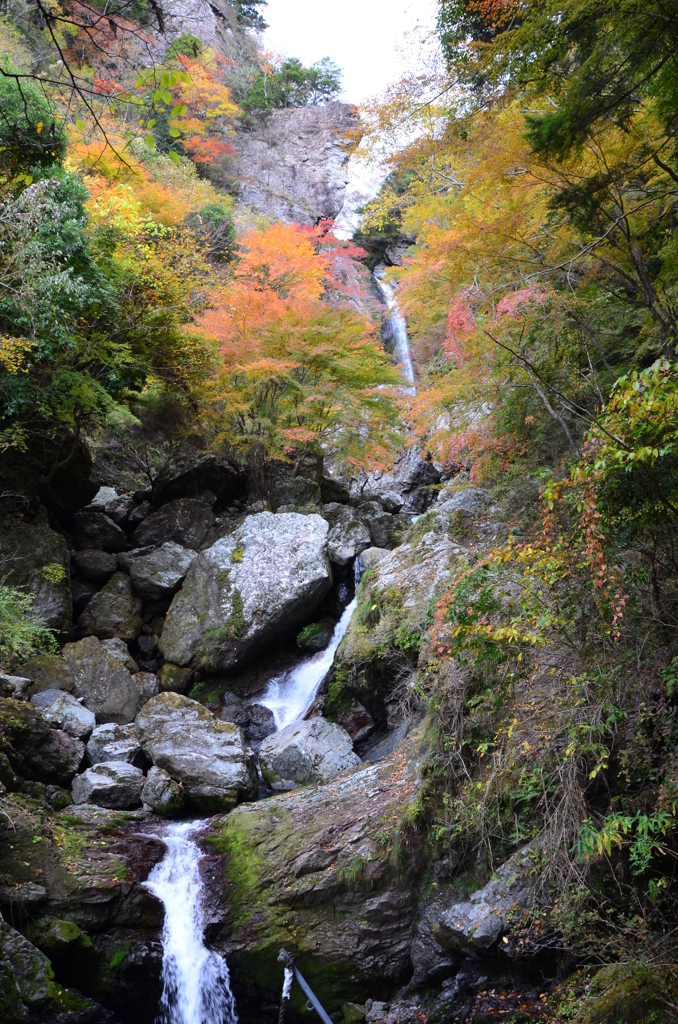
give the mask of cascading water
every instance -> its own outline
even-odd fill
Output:
[[[399,309],[395,295],[395,287],[382,279],[382,271],[375,269],[374,276],[378,288],[387,306],[389,313],[389,320],[394,341],[395,353],[398,360],[402,367],[403,375],[411,386],[405,390],[409,393],[414,393],[414,372],[411,357],[406,323],[405,319]]]
[[[198,821],[171,823],[159,838],[166,844],[167,851],[163,859],[153,870],[144,885],[165,905],[165,919],[163,933],[163,987],[159,1018],[160,1024],[237,1024],[238,1019],[226,961],[218,954],[206,948],[203,941],[202,883],[198,866],[202,855],[191,835],[203,825]]]
[[[271,680],[265,693],[258,703],[268,708],[273,712],[277,729],[280,730],[302,718],[312,703],[323,679],[332,666],[336,652],[349,626],[353,613],[358,605],[355,597],[347,606],[335,628],[331,641],[327,648],[318,654],[306,659],[296,668],[275,679]],[[362,563],[358,557],[355,564],[355,584],[356,590],[363,570]]]
[[[313,702],[320,684],[332,665],[336,651],[347,630],[357,603],[355,598],[346,608],[334,631],[331,642],[325,650],[304,661],[300,666],[271,681],[264,695],[258,702],[273,711],[276,727],[280,730],[301,718]]]

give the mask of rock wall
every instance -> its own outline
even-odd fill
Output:
[[[235,151],[229,162],[223,184],[237,193],[241,200],[275,220],[313,225],[319,220],[337,217],[344,203],[348,181],[346,167],[348,159],[347,142],[357,122],[357,109],[349,104],[333,102],[326,105],[276,110],[257,120],[247,129],[240,130],[234,139],[230,139]]]

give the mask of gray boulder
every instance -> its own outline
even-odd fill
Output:
[[[336,503],[330,503],[323,506],[322,516],[328,521],[330,528],[328,538],[328,555],[331,562],[340,565],[346,565],[371,544],[371,537],[370,532],[364,520],[349,506]]]
[[[351,502],[357,505],[364,501],[377,501],[387,511],[392,512],[423,513],[435,499],[434,487],[440,479],[441,472],[430,459],[422,459],[419,450],[415,447],[404,451],[399,455],[391,472],[379,470],[361,473],[350,481],[349,489]]]
[[[75,681],[68,666],[62,657],[54,654],[42,654],[35,656],[21,666],[21,674],[31,679],[30,693],[35,693],[49,689],[57,689],[69,692],[73,691],[75,687]]]
[[[3,698],[0,702],[3,712],[0,716],[0,742],[13,771],[23,778],[52,785],[68,785],[83,759],[85,746],[83,742],[51,726],[41,711],[30,703],[12,698]]]
[[[113,487],[103,486],[99,490],[86,510],[95,510],[104,512],[109,518],[119,525],[126,521],[130,513],[135,506],[134,498],[129,494],[119,495]]]
[[[141,793],[143,804],[151,809],[154,813],[170,816],[180,814],[183,809],[185,801],[184,786],[175,780],[163,769],[153,765],[149,771],[143,785]]]
[[[164,658],[179,666],[193,665],[213,670],[230,670],[261,653],[262,648],[294,633],[310,616],[331,588],[332,576],[326,550],[328,524],[317,515],[264,513],[247,517],[230,535],[219,540],[192,562],[182,588],[173,600],[166,618],[160,645]]]
[[[122,639],[118,637],[102,640],[102,647],[106,649],[112,657],[123,665],[133,674],[139,672],[139,667],[130,653],[126,642]]]
[[[121,725],[114,723],[108,723],[95,727],[86,746],[86,753],[91,765],[107,762],[126,762],[141,768],[144,762],[143,752],[137,738],[134,724]]]
[[[40,518],[32,523],[9,521],[0,530],[0,562],[3,578],[6,585],[26,590],[33,598],[32,609],[48,627],[61,631],[69,629],[72,621],[72,602],[69,584],[70,559],[65,539],[50,528],[45,519]]]
[[[372,544],[379,548],[385,548],[393,543],[397,526],[397,521],[391,513],[385,511],[377,501],[365,502],[358,506],[357,514],[368,529]],[[370,546],[366,543],[365,548]]]
[[[81,636],[93,635],[101,639],[118,637],[124,639],[132,639],[139,633],[142,623],[142,602],[134,591],[129,577],[119,572],[114,574],[104,588],[92,598],[83,611],[78,621],[77,630]]]
[[[157,602],[168,598],[177,590],[197,553],[169,540],[157,549],[137,549],[119,556],[119,563],[129,574],[135,589],[144,601]]]
[[[137,736],[145,753],[156,766],[165,769],[174,780],[183,784],[188,803],[200,812],[212,813],[218,810],[228,810],[241,800],[253,799],[258,790],[258,779],[253,756],[246,746],[242,731],[238,726],[220,721],[204,706],[184,696],[167,692],[154,697],[143,707],[136,720]]]
[[[442,913],[433,929],[434,938],[443,948],[463,953],[487,953],[492,951],[502,937],[510,931],[512,926],[520,922],[522,915],[533,903],[537,879],[536,864],[532,846],[526,846],[515,854],[497,870],[493,879],[485,886],[471,895],[468,901],[456,904]]]
[[[117,568],[117,558],[115,554],[95,549],[85,549],[75,553],[72,560],[74,568],[87,580],[97,584],[106,584]]]
[[[225,456],[216,454],[200,455],[193,453],[187,455],[174,458],[161,469],[153,484],[153,499],[159,507],[178,499],[198,497],[206,491],[211,492],[223,505],[241,496],[245,483],[242,467]]]
[[[104,512],[91,507],[78,512],[74,517],[71,532],[75,546],[79,549],[98,549],[111,553],[123,551],[127,548],[127,539],[123,530]]]
[[[350,736],[354,744],[367,739],[375,729],[375,723],[373,718],[364,706],[352,697],[333,715],[334,719]]]
[[[52,1003],[57,1003],[59,991],[50,962],[47,957],[0,917],[0,978],[2,982],[0,990],[0,1013],[6,1024],[37,1019],[43,1019]]]
[[[338,725],[330,723],[320,716],[309,720],[294,723],[264,739],[260,751],[260,764],[264,779],[275,790],[291,789],[297,784],[327,782],[338,774],[361,763],[359,757],[353,752],[353,741],[347,732]]]
[[[113,809],[131,809],[141,805],[141,789],[143,782],[143,772],[129,763],[120,761],[111,761],[96,765],[74,778],[72,785],[72,799],[75,804],[86,803]]]
[[[35,694],[31,699],[32,703],[39,709],[50,724],[77,739],[86,740],[96,725],[95,714],[87,708],[77,699],[67,692],[55,689],[51,689]]]
[[[169,502],[156,512],[146,517],[134,532],[133,539],[137,548],[152,546],[156,547],[172,541],[188,549],[200,550],[209,534],[214,530],[217,520],[209,505],[202,501],[191,498],[184,498]]]
[[[489,500],[485,492],[476,488],[466,487],[465,488],[447,489],[439,492],[436,510],[446,513],[460,512],[466,515],[472,516],[481,512],[489,504]]]
[[[134,720],[139,706],[139,690],[126,666],[117,658],[95,637],[88,637],[78,642],[66,645],[63,650],[63,657],[75,680],[75,694],[83,699],[84,705],[96,714],[97,724],[110,722],[124,724]]]
[[[369,570],[377,566],[384,558],[388,557],[389,553],[388,550],[375,547],[370,547],[361,553],[361,561],[365,570]]]
[[[156,674],[149,672],[142,671],[134,674],[134,679],[139,690],[140,698],[140,705],[143,706],[149,700],[160,692],[160,687],[159,680]]]

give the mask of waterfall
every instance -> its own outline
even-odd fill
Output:
[[[154,868],[144,886],[160,899],[166,909],[163,933],[163,987],[159,1018],[160,1024],[237,1024],[238,1019],[226,962],[221,956],[205,947],[203,939],[202,883],[199,872],[199,864],[202,854],[190,835],[202,826],[202,822],[173,822],[159,838],[166,844],[167,851],[162,861]]]
[[[271,681],[264,695],[258,702],[273,711],[276,725],[279,730],[302,718],[312,703],[323,679],[332,666],[336,651],[347,630],[358,602],[354,599],[346,608],[336,626],[330,643],[326,649],[318,654],[306,659],[298,667]]]
[[[374,270],[374,277],[378,288],[387,306],[389,313],[388,317],[391,327],[395,344],[395,354],[402,367],[405,378],[412,387],[406,389],[408,393],[414,393],[414,372],[411,357],[406,322],[399,309],[395,295],[395,287],[382,279],[382,270]]]

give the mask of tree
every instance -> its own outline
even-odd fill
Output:
[[[261,233],[251,232],[242,242],[242,253],[228,285],[215,295],[212,306],[200,320],[200,329],[218,344],[223,364],[214,381],[211,404],[220,439],[254,460],[297,457],[305,451],[335,453],[345,461],[384,461],[388,443],[397,438],[397,412],[393,390],[400,378],[388,362],[371,320],[342,282],[337,261],[347,258],[340,245],[323,244],[320,230],[276,223]]]
[[[264,65],[243,98],[242,105],[244,110],[250,112],[256,109],[267,109],[282,108],[331,102],[341,90],[341,70],[326,57],[307,68],[296,58],[289,58],[278,64]]]

